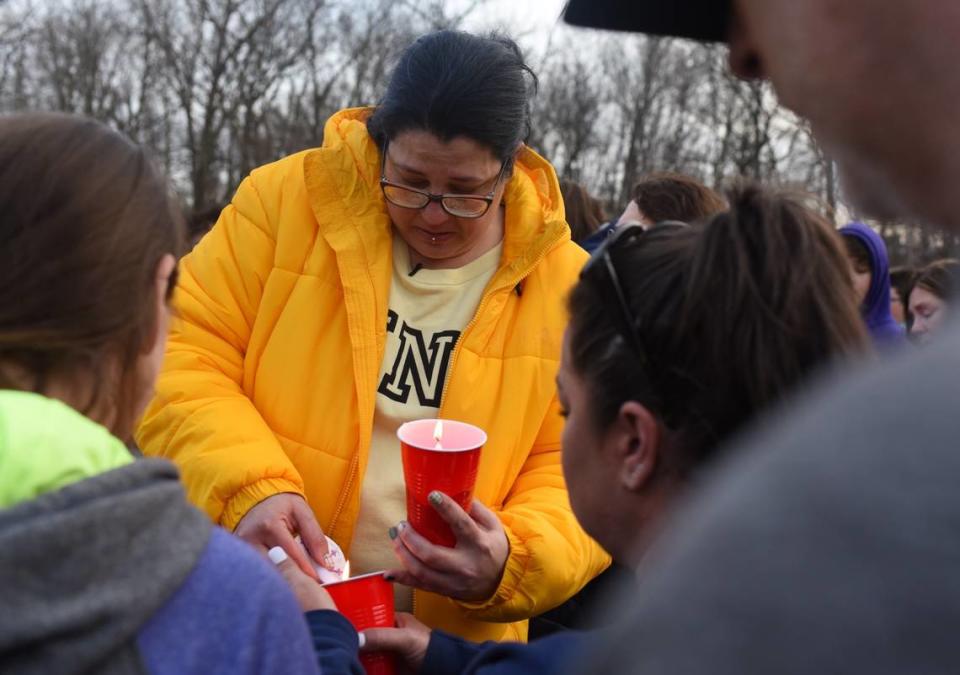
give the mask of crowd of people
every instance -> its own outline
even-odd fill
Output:
[[[883,239],[865,222],[834,228],[808,196],[735,180],[722,193],[669,169],[639,177],[627,205],[604,205],[525,144],[537,78],[510,38],[441,30],[419,38],[403,53],[377,106],[340,110],[327,121],[321,145],[252,171],[222,211],[185,221],[168,184],[143,149],[104,125],[79,116],[38,112],[0,117],[0,628],[0,673],[362,673],[361,653],[391,652],[405,671],[427,673],[647,672],[950,672],[958,667],[950,628],[960,609],[953,572],[960,559],[954,416],[956,333],[949,324],[960,262],[940,259],[918,270],[892,269]],[[827,151],[835,154],[852,198],[868,215],[913,217],[931,226],[959,228],[949,190],[960,171],[951,105],[960,80],[946,62],[960,18],[946,3],[892,5],[874,13],[868,0],[737,0],[733,3],[571,0],[564,13],[570,24],[729,42],[731,68],[741,77],[769,77],[785,103],[808,117]],[[405,422],[434,417],[470,422],[487,432],[470,507],[436,491],[429,502],[456,536],[453,548],[431,543],[408,522],[397,430]],[[380,571],[393,584],[397,626],[356,631],[319,580],[338,543],[358,575]],[[552,615],[561,629],[544,636],[529,623]],[[869,88],[880,78],[897,95],[878,102]]]

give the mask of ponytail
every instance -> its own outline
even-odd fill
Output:
[[[764,408],[776,402],[818,368],[842,354],[865,349],[867,342],[837,232],[796,197],[747,185],[729,191],[729,208],[703,224],[682,228],[657,228],[609,252],[629,302],[643,350],[642,364],[619,333],[601,266],[595,264],[570,295],[570,352],[574,370],[587,380],[598,429],[610,424],[624,401],[636,400],[646,404],[679,439],[692,466]]]

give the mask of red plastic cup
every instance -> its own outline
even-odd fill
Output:
[[[442,420],[443,430],[439,449],[434,435],[437,419],[423,419],[402,424],[397,433],[401,444],[407,503],[407,519],[417,532],[435,544],[450,547],[456,546],[456,539],[450,528],[427,500],[432,491],[441,491],[458,503],[464,510],[469,511],[473,496],[481,450],[487,439],[486,433],[478,427],[462,422]]]
[[[336,582],[329,583],[322,586],[329,592],[341,614],[347,618],[358,632],[370,628],[395,627],[394,598],[392,584],[384,579],[383,572],[376,572]],[[372,652],[360,654],[360,661],[368,675],[395,675],[395,663],[393,654],[386,652]]]

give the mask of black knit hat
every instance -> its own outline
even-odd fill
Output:
[[[704,41],[722,42],[726,40],[732,0],[568,0],[563,17],[567,23],[584,27],[646,33],[656,35],[681,37]]]

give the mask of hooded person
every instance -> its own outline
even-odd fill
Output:
[[[872,228],[861,222],[852,222],[840,229],[850,261],[854,285],[860,295],[861,313],[871,336],[878,347],[890,346],[902,343],[905,337],[905,328],[894,319],[891,309],[890,297],[891,293],[889,259],[884,241]]]

